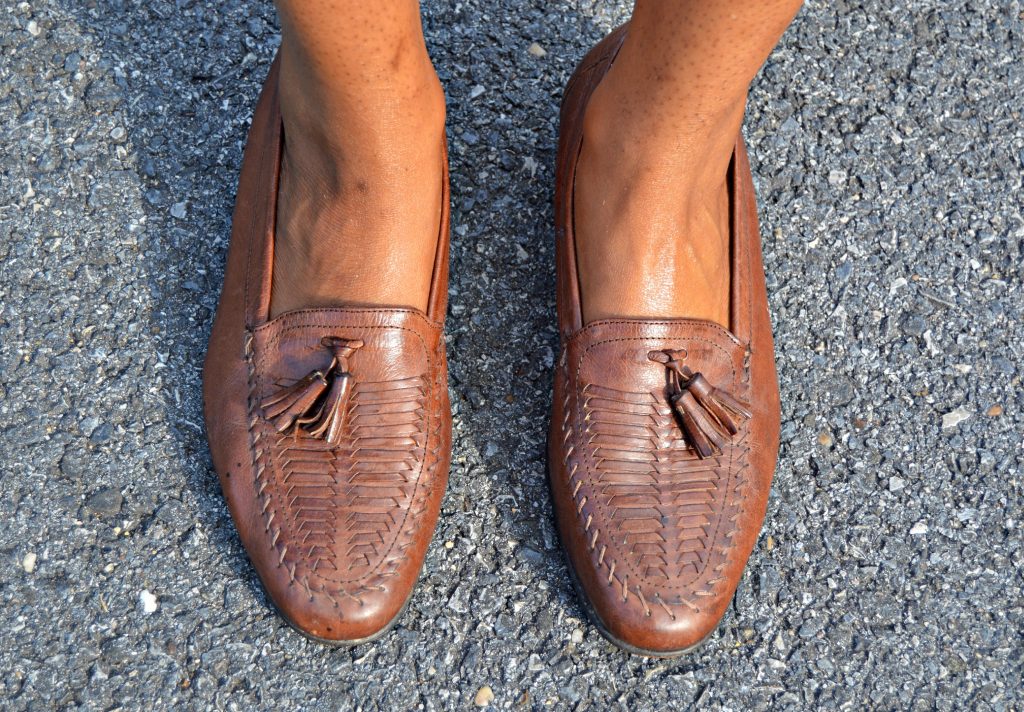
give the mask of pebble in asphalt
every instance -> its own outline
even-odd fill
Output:
[[[558,101],[565,81],[584,51],[628,13],[627,2],[472,0],[424,3],[427,39],[448,92],[454,224],[449,338],[456,433],[451,485],[418,591],[398,628],[374,645],[332,650],[298,637],[271,611],[236,537],[212,470],[201,426],[200,367],[221,280],[237,171],[251,110],[279,39],[269,1],[8,2],[0,17],[0,484],[0,705],[5,709],[465,709],[484,701],[495,709],[1022,709],[1022,314],[1024,30],[1019,2],[809,2],[755,83],[745,126],[758,187],[784,409],[780,464],[763,534],[724,626],[698,654],[671,662],[624,655],[605,642],[584,618],[557,545],[545,483],[544,436],[556,336],[553,317],[552,183]]]

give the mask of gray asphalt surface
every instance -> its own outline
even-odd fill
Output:
[[[200,368],[221,281],[237,174],[250,113],[279,39],[270,2],[2,0],[0,29],[0,707],[11,710],[300,709],[470,709],[483,685],[493,690],[492,708],[579,710],[748,709],[1021,710],[1024,599],[1022,444],[1024,69],[1024,8],[1017,2],[810,2],[754,85],[746,126],[757,185],[783,400],[783,443],[764,531],[723,627],[699,653],[678,661],[627,656],[601,639],[575,597],[553,528],[545,478],[544,437],[555,348],[552,191],[557,108],[563,85],[583,52],[627,14],[629,2],[474,0],[425,3],[427,39],[448,93],[454,224],[449,340],[456,435],[451,484],[418,591],[396,631],[375,644],[350,650],[328,649],[297,636],[273,613],[238,542],[210,462],[201,425]]]

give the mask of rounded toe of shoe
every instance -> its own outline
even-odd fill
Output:
[[[407,595],[386,587],[356,595],[342,592],[331,592],[330,588],[320,582],[308,582],[310,587],[293,583],[267,587],[268,593],[275,606],[291,627],[306,636],[320,641],[340,645],[354,645],[372,640],[389,629],[403,610]]]
[[[709,605],[705,608],[677,603],[672,606],[672,597],[650,594],[641,601],[636,594],[630,593],[625,600],[613,587],[604,587],[598,595],[590,597],[590,604],[603,633],[615,644],[632,653],[660,657],[671,657],[691,652],[700,646],[714,633],[724,613],[724,606]]]

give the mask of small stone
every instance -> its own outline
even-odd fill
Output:
[[[776,541],[773,536],[767,536],[765,543],[765,547],[768,552],[774,549],[776,545]]]
[[[61,160],[59,156],[52,152],[48,152],[40,155],[35,164],[38,170],[42,173],[50,173],[58,168]]]
[[[551,369],[554,364],[554,352],[552,348],[546,345],[542,347],[540,354],[542,363],[545,369]]]
[[[474,85],[470,91],[470,99],[474,99],[482,95],[487,90],[481,85]]]
[[[477,707],[488,707],[495,697],[494,694],[490,686],[484,685],[477,691],[474,702]]]
[[[109,133],[109,137],[116,142],[122,142],[126,135],[126,132],[124,128],[120,126],[115,126]]]
[[[147,202],[155,207],[160,207],[166,204],[166,195],[163,190],[156,188],[149,188],[143,194],[143,196]]]
[[[234,581],[225,586],[223,597],[223,603],[225,611],[234,612],[242,611],[248,599],[248,589],[238,581]]]
[[[493,626],[495,634],[502,638],[506,638],[513,633],[516,628],[516,624],[512,617],[505,613],[500,613],[494,620],[494,624]]]
[[[140,594],[140,601],[144,613],[149,614],[156,612],[158,605],[156,596],[148,590],[143,590]]]
[[[993,356],[991,363],[994,369],[1006,376],[1011,377],[1017,372],[1013,362],[1006,358],[1001,356]]]
[[[90,155],[96,151],[97,145],[95,141],[87,137],[80,137],[72,143],[72,148],[78,156],[83,157]]]
[[[813,617],[806,620],[800,627],[797,632],[798,636],[805,639],[813,637],[824,627],[824,622],[821,618]]]
[[[59,466],[61,474],[65,477],[73,479],[82,477],[88,472],[89,464],[88,458],[84,451],[77,448],[68,448],[61,459]]]
[[[545,558],[542,553],[532,548],[524,546],[519,549],[520,556],[527,561],[535,564],[539,564],[543,562]]]
[[[584,637],[584,633],[582,629],[577,628],[573,630],[571,634],[570,639],[573,644],[579,644],[583,642]]]
[[[995,455],[987,450],[980,450],[978,453],[978,463],[980,471],[987,473],[993,471],[996,463]]]
[[[96,492],[87,499],[85,506],[88,511],[96,516],[105,517],[115,516],[120,512],[123,504],[123,497],[119,491],[113,488],[103,488]]]
[[[776,650],[781,653],[785,653],[788,649],[783,635],[780,631],[773,641],[773,645]]]
[[[840,169],[833,169],[829,171],[828,180],[829,184],[833,186],[840,186],[846,183],[847,179],[847,171]]]
[[[450,550],[454,548],[454,542],[450,540],[444,543],[444,548],[448,550]]]
[[[986,415],[990,417],[998,417],[1002,415],[1003,411],[1002,406],[998,404],[994,404],[986,410]]]
[[[956,513],[957,519],[961,522],[968,522],[977,519],[977,509],[967,507],[960,510]]]
[[[92,82],[87,86],[85,94],[86,103],[93,111],[111,111],[122,102],[122,97],[120,92],[114,83],[108,77],[103,77]]]
[[[37,37],[41,34],[41,30],[38,25],[38,24],[34,19],[28,22],[26,29],[32,37]]]
[[[25,572],[31,574],[35,570],[37,561],[37,555],[33,552],[29,552],[23,557],[22,566]]]
[[[890,492],[896,492],[905,488],[907,483],[904,479],[897,476],[890,477],[888,487]]]
[[[467,613],[469,609],[468,594],[466,590],[459,586],[448,600],[448,607],[456,613],[461,615]]]
[[[954,428],[964,421],[971,417],[972,413],[965,406],[960,407],[942,416],[942,430]]]
[[[172,530],[178,532],[185,532],[193,526],[194,522],[194,517],[187,507],[179,500],[171,498],[157,509],[155,516]]]
[[[80,426],[81,432],[86,435],[90,435],[96,428],[98,428],[102,421],[98,417],[90,416],[82,420]]]
[[[831,435],[827,432],[821,432],[818,437],[817,440],[820,445],[824,447],[831,447],[834,441]]]
[[[910,535],[923,535],[928,533],[929,529],[927,525],[923,521],[915,524],[909,531]]]
[[[113,429],[110,423],[103,423],[91,432],[89,439],[92,444],[101,444],[110,440],[113,432]]]
[[[177,219],[184,219],[186,215],[186,202],[179,202],[172,205],[170,212],[172,216]]]
[[[889,292],[890,296],[896,293],[900,289],[908,285],[907,279],[901,277],[894,280],[890,285]]]
[[[922,337],[927,328],[927,321],[921,315],[915,314],[911,314],[904,319],[902,326],[904,333],[911,336],[918,337]]]
[[[542,58],[546,56],[547,52],[539,43],[534,42],[528,47],[528,52],[533,56],[537,58]]]

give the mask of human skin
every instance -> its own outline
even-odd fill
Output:
[[[751,81],[802,4],[796,0],[637,0],[624,46],[587,108],[574,195],[576,244],[584,321],[615,317],[697,317],[728,325],[729,261],[727,171]],[[343,0],[277,0],[282,26],[281,104],[286,141],[280,189],[271,315],[306,306],[378,305],[426,308],[440,216],[444,94],[426,51],[417,1],[406,0],[372,3]]]
[[[382,3],[345,0],[277,0],[282,28],[280,96],[285,142],[278,202],[271,307],[271,316],[297,308],[345,305],[386,305],[426,309],[440,220],[445,109],[443,90],[427,54],[417,1],[391,0]]]

